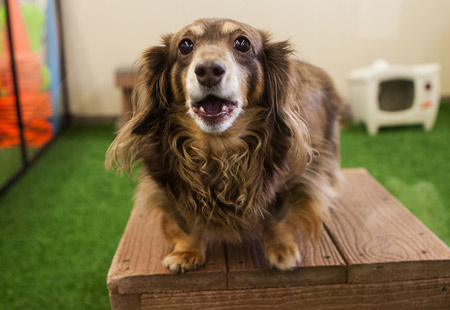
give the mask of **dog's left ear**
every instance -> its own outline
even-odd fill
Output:
[[[262,32],[263,42],[263,46],[262,61],[264,69],[264,82],[265,80],[264,102],[268,107],[273,120],[282,132],[286,134],[290,134],[289,126],[286,122],[284,113],[287,103],[286,101],[290,85],[290,56],[293,52],[288,41],[275,42],[271,42],[269,34]]]
[[[171,66],[169,56],[169,48],[172,35],[169,34],[162,37],[162,45],[149,48],[144,52],[139,61],[140,65],[138,73],[138,82],[132,99],[134,111],[133,118],[135,118],[132,133],[140,135],[157,130],[159,123],[169,111],[169,104],[172,97],[170,86],[170,70]]]
[[[268,120],[273,124],[274,136],[289,136],[294,138],[298,142],[291,144],[283,144],[284,139],[278,139],[273,142],[276,146],[278,153],[284,153],[290,148],[296,148],[295,153],[302,155],[297,161],[304,167],[313,157],[313,152],[310,146],[310,139],[308,129],[302,117],[301,112],[300,102],[291,102],[292,98],[289,94],[298,90],[292,88],[299,86],[293,84],[292,75],[293,74],[292,61],[290,57],[293,51],[288,41],[275,42],[271,42],[269,34],[262,32],[263,44],[262,63],[263,63],[265,87],[263,98],[264,102],[268,109]]]

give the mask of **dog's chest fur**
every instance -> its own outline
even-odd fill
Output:
[[[154,143],[150,151],[153,156],[143,156],[153,160],[145,162],[149,173],[166,191],[172,202],[172,212],[178,220],[179,224],[187,230],[191,230],[194,225],[207,226],[217,230],[222,228],[240,235],[244,232],[254,229],[263,218],[269,216],[275,211],[271,209],[276,198],[277,189],[270,180],[276,176],[280,177],[279,169],[272,163],[268,164],[274,156],[281,160],[283,150],[274,151],[271,146],[270,134],[265,127],[257,125],[253,128],[240,128],[239,123],[234,128],[239,135],[232,132],[228,135],[210,135],[181,126],[179,120],[172,123],[178,125],[167,130],[168,134]]]

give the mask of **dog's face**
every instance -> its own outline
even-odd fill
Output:
[[[228,129],[243,110],[250,100],[259,96],[262,90],[262,69],[258,56],[262,47],[262,38],[260,32],[247,25],[229,20],[207,19],[209,20],[200,20],[184,28],[170,39],[170,51],[175,60],[171,72],[171,89],[178,101],[185,101],[189,114],[203,131],[213,133],[219,133]]]
[[[267,33],[235,21],[224,19],[204,19],[187,26],[177,33],[163,36],[163,45],[151,47],[144,52],[140,60],[139,79],[134,98],[134,115],[130,124],[133,134],[143,135],[151,133],[159,135],[169,115],[185,113],[188,121],[193,120],[206,133],[219,134],[227,130],[242,113],[249,112],[251,107],[257,106],[267,110],[268,118],[277,123],[277,128],[287,135],[292,128],[288,123],[293,119],[285,113],[290,79],[290,64],[289,57],[292,51],[287,41],[271,42],[270,37]]]

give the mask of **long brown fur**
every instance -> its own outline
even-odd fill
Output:
[[[164,261],[174,272],[195,269],[205,261],[204,253],[207,242],[214,239],[233,241],[263,233],[267,256],[271,264],[281,269],[292,268],[300,258],[293,237],[295,230],[302,229],[305,235],[319,235],[328,208],[332,204],[339,173],[339,153],[338,120],[340,100],[330,79],[321,69],[292,58],[293,51],[288,42],[272,42],[268,34],[241,23],[229,20],[198,20],[176,34],[163,36],[162,46],[152,47],[144,52],[139,62],[139,80],[135,91],[133,117],[118,133],[107,154],[106,167],[116,166],[121,171],[130,172],[137,161],[145,166],[136,199],[145,199],[150,207],[156,206],[165,213],[163,225],[168,241],[172,243],[174,250]],[[252,41],[252,58],[235,60],[245,71],[242,92],[246,93],[243,111],[225,132],[211,133],[201,130],[187,113],[185,82],[189,60],[181,58],[177,51],[178,43],[188,32],[202,42],[214,43],[232,35],[237,28]]]

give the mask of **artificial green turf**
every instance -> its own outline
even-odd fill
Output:
[[[0,185],[2,185],[9,181],[24,165],[21,152],[20,146],[12,146],[14,147],[0,148]],[[28,147],[26,152],[28,159],[32,159],[41,148],[35,147]]]
[[[109,305],[106,276],[110,263],[132,207],[131,200],[135,184],[127,179],[106,173],[103,168],[104,154],[113,137],[114,126],[73,126],[61,136],[23,178],[0,199],[0,310],[27,309],[108,309]],[[375,137],[368,136],[362,126],[351,127],[343,130],[341,139],[342,167],[364,167],[409,208],[431,229],[448,244],[450,244],[450,170],[447,162],[450,157],[450,104],[441,107],[438,123],[432,132],[426,133],[419,127],[383,130]]]
[[[108,293],[106,286],[106,273],[126,222],[132,205],[131,200],[134,185],[125,178],[121,179],[105,172],[103,165],[105,151],[113,138],[113,126],[79,126],[70,128],[32,168],[27,174],[0,199],[0,265],[2,270],[0,280],[0,309],[107,309],[109,304]]]
[[[341,154],[343,167],[364,167],[382,184],[407,207],[427,226],[445,242],[450,245],[450,109],[450,104],[441,105],[435,128],[430,132],[425,132],[421,126],[383,129],[375,136],[368,136],[363,125],[344,128],[341,132]]]
[[[3,184],[10,180],[12,176],[20,170],[23,165],[20,147],[11,147],[9,148],[0,148],[0,184]]]

